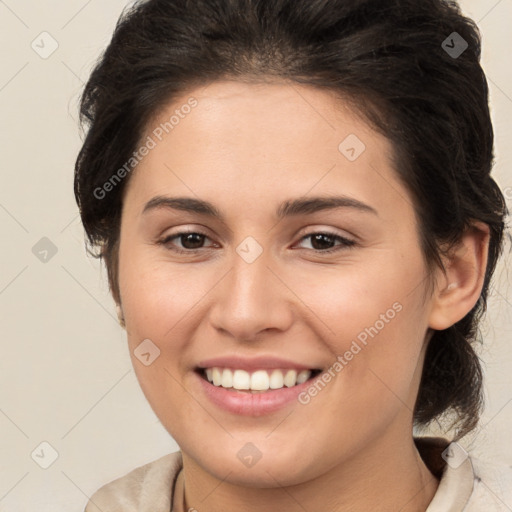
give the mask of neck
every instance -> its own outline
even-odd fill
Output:
[[[183,469],[177,481],[173,512],[199,511],[204,512],[233,512],[241,510],[248,512],[276,512],[284,510],[291,512],[303,512],[307,510],[328,510],[332,512],[366,512],[370,510],[399,510],[403,512],[424,512],[433,498],[439,482],[426,466],[418,452],[411,436],[407,443],[400,437],[394,442],[387,442],[385,447],[380,441],[367,446],[365,450],[311,480],[287,487],[280,486],[278,482],[273,488],[247,487],[228,482],[229,474],[225,480],[216,478],[197,465],[195,461],[183,453]]]

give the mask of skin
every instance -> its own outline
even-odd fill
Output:
[[[192,96],[199,103],[141,162],[128,183],[123,205],[119,253],[119,289],[132,360],[141,388],[159,419],[181,448],[185,465],[177,486],[185,492],[185,502],[176,504],[177,511],[194,507],[198,512],[327,510],[332,511],[425,511],[439,485],[418,454],[412,439],[412,417],[429,329],[445,329],[466,315],[479,298],[487,259],[488,231],[484,225],[467,234],[449,262],[447,276],[438,271],[433,296],[424,297],[427,273],[421,254],[411,196],[397,179],[391,161],[391,144],[330,93],[308,87],[283,83],[252,84],[222,81],[188,91],[161,110],[148,126],[144,139]],[[403,307],[307,406],[294,402],[280,411],[260,417],[244,417],[221,410],[205,397],[193,372],[199,360],[227,354],[280,356],[318,368],[329,368],[365,327],[372,326],[396,301]],[[353,197],[377,210],[378,216],[346,207],[276,220],[275,210],[283,200],[337,194]],[[212,202],[224,216],[224,222],[200,214],[162,208],[142,214],[143,207],[153,196],[194,197]],[[337,148],[350,133],[365,143],[366,150],[352,163]],[[160,350],[160,356],[146,367],[133,354],[143,339],[150,339]],[[264,251],[253,263],[247,263],[235,250],[250,235]],[[236,454],[248,441],[256,445],[263,457],[250,469],[242,464]],[[349,248],[332,238],[323,246],[304,236],[326,231],[357,242]],[[198,241],[178,237],[164,246],[157,241],[186,229],[207,235]],[[199,248],[197,253],[179,254],[171,248]],[[320,251],[336,246],[341,250],[323,256]]]

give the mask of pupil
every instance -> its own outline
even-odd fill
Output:
[[[202,235],[195,233],[189,233],[191,234],[182,235],[182,245],[187,248],[190,249],[200,248],[203,236],[204,235]],[[187,247],[188,242],[192,242],[193,247]],[[197,242],[197,246],[194,245],[194,241],[193,238],[195,238],[195,242]]]
[[[312,237],[312,244],[315,249],[320,249],[331,248],[332,246],[332,241],[330,241],[330,235],[324,234],[317,234]],[[322,246],[322,243],[320,243],[320,247],[315,247],[315,242],[322,241],[322,239],[324,243],[327,243],[327,246]]]

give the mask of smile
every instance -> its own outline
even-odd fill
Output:
[[[314,383],[315,379],[320,378],[321,370],[313,369],[309,370],[289,368],[285,370],[277,368],[246,370],[216,366],[210,366],[206,368],[198,367],[193,373],[196,377],[197,390],[213,405],[227,412],[240,416],[246,416],[259,417],[276,412],[286,407],[298,404],[298,396]]]
[[[262,393],[272,390],[277,390],[285,387],[290,388],[304,383],[319,374],[322,370],[276,369],[259,369],[251,372],[240,369],[236,369],[217,367],[200,369],[203,377],[215,386],[240,391]]]

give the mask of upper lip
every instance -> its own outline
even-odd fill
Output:
[[[317,367],[306,365],[296,362],[277,357],[269,356],[263,356],[250,358],[246,358],[239,356],[223,356],[200,361],[197,366],[202,369],[215,367],[239,369],[247,371],[254,371],[260,369],[286,369],[307,370],[316,369]]]

